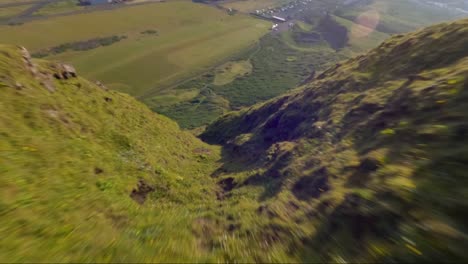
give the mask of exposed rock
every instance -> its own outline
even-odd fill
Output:
[[[58,71],[53,74],[53,75],[55,78],[60,80],[63,79],[67,80],[65,79],[75,78],[77,77],[77,73],[75,68],[73,66],[66,64],[59,64],[56,70]]]
[[[106,91],[110,90],[104,85],[104,84],[99,81],[96,81],[95,84],[102,89]]]
[[[50,76],[45,72],[39,72],[38,68],[36,66],[32,61],[31,55],[30,54],[26,48],[22,47],[20,47],[20,52],[24,61],[25,65],[34,78],[39,81],[41,85],[47,89],[48,91],[53,92],[55,91],[55,86],[54,86]],[[17,85],[16,85],[17,90],[23,88]]]
[[[46,79],[45,80],[41,80],[40,84],[44,87],[51,92],[54,92],[55,91],[55,87],[50,80]]]
[[[76,78],[77,76],[76,70],[73,66],[65,64],[62,65],[63,72],[63,76],[64,75],[66,79],[68,77],[72,77]]]
[[[25,61],[30,62],[31,60],[31,56],[28,50],[24,47],[20,47],[20,51],[22,56]]]
[[[137,202],[137,203],[142,204],[145,202],[148,194],[155,191],[155,188],[149,185],[142,179],[140,179],[136,188],[133,189],[130,195],[131,198]]]
[[[20,52],[22,56],[24,62],[26,66],[34,77],[37,77],[38,73],[38,71],[36,67],[32,61],[31,56],[27,49],[23,47],[20,47]]]
[[[18,82],[15,83],[15,88],[18,90],[20,90],[25,87],[20,83]]]

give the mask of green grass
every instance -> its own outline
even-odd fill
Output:
[[[255,44],[258,39],[268,31],[269,23],[242,15],[230,16],[223,11],[205,5],[192,3],[188,1],[171,1],[163,3],[156,3],[110,10],[33,21],[17,27],[0,26],[0,37],[7,43],[24,45],[33,52],[67,43],[81,41],[114,35],[125,35],[129,38],[114,45],[83,52],[69,52],[47,58],[73,63],[87,78],[100,80],[110,86],[136,96],[141,96],[169,86],[182,79],[195,76],[220,63],[226,58]],[[158,35],[140,34],[147,29],[158,30]]]
[[[142,104],[129,96],[112,91],[106,91],[81,78],[60,81],[51,79],[56,91],[51,93],[31,76],[17,48],[1,46],[0,71],[2,78],[0,82],[0,110],[10,114],[0,117],[0,198],[1,232],[3,237],[0,243],[0,261],[18,262],[29,261],[65,261],[78,262],[101,261],[162,261],[192,259],[196,247],[196,239],[192,234],[192,221],[209,208],[215,205],[214,182],[209,176],[219,158],[218,148],[206,145],[186,132],[181,132],[175,122],[153,113]],[[128,197],[140,177],[157,190],[148,197],[145,205],[140,205]],[[48,62],[38,61],[40,70],[50,75],[53,70]],[[201,261],[207,259],[199,255]]]
[[[245,76],[252,72],[252,64],[248,61],[232,61],[224,64],[220,66],[215,69],[215,77],[213,83],[214,85],[219,86],[225,85],[232,82],[237,78]]]
[[[58,81],[52,77],[58,66],[54,63],[35,59],[33,68],[15,46],[0,46],[0,112],[0,154],[0,262],[281,262],[414,262],[466,260],[467,163],[468,107],[468,50],[468,19],[450,25],[444,24],[404,36],[395,36],[366,55],[351,59],[325,71],[318,78],[287,94],[238,112],[232,112],[208,127],[201,138],[224,146],[211,146],[180,130],[176,123],[153,112],[130,96],[101,88],[81,77]],[[196,86],[214,81],[215,75],[208,73],[177,88],[177,93],[164,95],[171,100],[190,100],[189,113],[205,110],[210,103],[223,104],[218,90]],[[250,57],[253,65],[269,52],[289,48],[278,37],[262,41],[265,46]],[[155,189],[141,206],[130,197],[140,178]],[[291,56],[302,57],[287,53],[281,61]]]
[[[83,10],[85,9],[85,6],[79,6],[77,2],[79,1],[73,0],[64,0],[59,2],[51,3],[49,4],[40,9],[32,15],[46,16],[51,15],[52,15],[69,12]]]
[[[16,3],[31,2],[37,2],[42,0],[0,0],[0,4],[5,4]]]
[[[390,37],[390,35],[378,31],[378,30],[370,28],[336,16],[333,17],[333,18],[348,29],[349,41],[347,45],[347,49],[343,51],[343,53],[350,52],[354,55],[368,51],[373,48],[377,46],[385,40]],[[350,57],[352,55],[347,55]]]
[[[362,14],[378,13],[377,30],[386,33],[399,33],[411,31],[428,25],[462,17],[462,15],[454,13],[448,10],[431,6],[418,4],[411,1],[403,0],[388,1],[378,0],[367,6],[359,6],[355,8],[345,8],[337,10],[335,14],[344,18],[354,21]]]
[[[6,21],[9,19],[14,17],[14,16],[19,14],[27,9],[31,7],[31,5],[19,5],[21,6],[17,6],[0,8],[0,22],[5,21]]]
[[[283,261],[281,253],[288,252],[295,261],[309,262],[399,262],[456,261],[468,259],[464,246],[467,241],[466,217],[467,203],[466,176],[468,152],[466,139],[468,123],[467,105],[463,103],[468,97],[468,52],[465,48],[468,43],[468,19],[454,23],[439,25],[410,34],[391,38],[367,54],[344,62],[338,67],[328,69],[317,79],[288,94],[237,112],[232,112],[210,125],[201,136],[205,141],[223,145],[225,160],[221,175],[237,183],[229,199],[232,203],[230,210],[242,211],[241,218],[253,218],[253,212],[268,217],[269,221],[260,220],[246,232],[252,237],[262,235],[272,239],[266,248],[271,250],[259,259],[266,261]],[[257,210],[251,200],[257,200]]]

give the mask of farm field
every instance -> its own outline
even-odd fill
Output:
[[[449,20],[453,20],[465,17],[468,14],[453,9],[445,8],[438,8],[432,5],[433,1],[421,1],[422,4],[417,4],[420,2],[415,2],[404,0],[394,0],[390,1],[382,0],[373,0],[371,5],[366,5],[349,8],[345,7],[339,9],[334,13],[338,16],[354,21],[365,16],[374,16],[377,23],[375,28],[379,31],[387,33],[398,33],[411,31],[432,24]],[[448,3],[450,1],[444,1]]]
[[[0,22],[1,22],[5,21],[19,13],[24,11],[30,7],[32,6],[28,4],[24,4],[26,5],[22,5],[12,6],[0,8]],[[3,2],[0,2],[0,6],[2,3]]]
[[[34,15],[42,16],[51,15],[74,11],[83,10],[87,7],[78,5],[77,4],[75,0],[64,0],[57,2],[51,3],[38,10],[38,11],[33,14]]]
[[[41,0],[0,0],[0,5],[3,5],[13,3],[20,3],[33,2],[37,2]]]
[[[58,60],[73,64],[81,74],[91,79],[101,81],[109,87],[137,96],[143,96],[148,93],[156,93],[160,87],[168,87],[179,80],[199,74],[219,64],[224,63],[227,58],[255,44],[261,36],[267,33],[270,26],[269,22],[259,20],[240,14],[232,16],[221,10],[208,6],[181,0],[162,3],[151,3],[112,10],[49,18],[45,20],[35,20],[19,26],[0,26],[0,37],[6,43],[26,46],[33,53],[42,51],[68,43],[80,42],[113,36],[125,36],[126,38],[116,43],[87,50],[67,50],[58,54],[49,54],[45,59]]]
[[[250,12],[254,11],[258,9],[262,9],[279,6],[287,3],[293,1],[291,0],[246,0],[242,1],[229,1],[221,5],[227,8],[231,8],[242,12]]]

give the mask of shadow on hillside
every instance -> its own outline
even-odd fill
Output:
[[[316,213],[320,223],[312,237],[303,238],[300,245],[294,244],[295,250],[301,252],[303,262],[320,261],[331,261],[338,255],[345,261],[353,261],[354,257],[359,256],[384,262],[393,261],[399,262],[426,261],[457,261],[461,257],[466,259],[468,255],[465,249],[467,238],[460,235],[468,231],[466,227],[468,207],[466,187],[468,183],[466,175],[468,168],[468,105],[463,103],[468,99],[468,79],[465,79],[458,92],[447,96],[443,87],[428,86],[417,93],[408,88],[410,82],[397,89],[384,105],[369,116],[358,119],[353,115],[353,121],[358,125],[341,137],[352,136],[355,140],[354,148],[362,156],[367,156],[376,150],[384,148],[388,150],[379,166],[396,165],[411,170],[411,174],[405,177],[414,184],[414,188],[387,185],[389,181],[403,177],[399,171],[388,174],[378,183],[373,179],[368,179],[358,186],[376,192],[371,197],[365,197],[357,193],[351,193],[328,213],[322,214]],[[368,242],[379,241],[386,244],[383,254],[370,254]],[[403,240],[402,235],[416,240],[413,247],[402,251],[401,245],[407,243]],[[377,168],[371,164],[373,169],[365,171],[375,172]],[[366,177],[381,177],[376,174],[371,174]],[[420,214],[416,218],[414,211]]]
[[[262,168],[266,165],[258,155],[265,155],[265,150],[259,151],[255,154],[252,153],[248,154],[240,155],[231,148],[223,147],[221,162],[223,165],[214,172],[210,177],[217,178],[222,178],[225,176],[240,173],[246,173],[255,171]],[[236,188],[240,188],[243,186],[251,185],[264,187],[263,193],[259,195],[259,200],[263,201],[276,196],[281,189],[285,175],[280,172],[287,161],[291,157],[283,157],[283,162],[277,162],[265,172],[261,173],[256,173],[245,180],[241,182],[237,182],[237,179],[234,179]]]

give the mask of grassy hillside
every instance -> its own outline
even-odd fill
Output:
[[[104,89],[80,77],[63,80],[58,80],[51,76],[58,71],[58,65],[45,61],[29,61],[18,47],[0,46],[0,123],[0,235],[0,262],[86,262],[171,261],[192,259],[213,260],[205,254],[197,253],[197,237],[193,235],[194,221],[216,206],[215,191],[217,187],[209,175],[213,170],[219,157],[218,149],[204,144],[190,134],[181,131],[173,121],[153,113],[143,105],[127,95]]]
[[[285,261],[285,256],[296,261],[368,262],[383,261],[460,261],[468,258],[465,248],[468,243],[466,220],[467,205],[466,174],[468,159],[467,138],[468,116],[465,102],[468,98],[468,19],[454,23],[437,25],[412,34],[394,36],[369,53],[347,61],[325,71],[304,87],[289,94],[239,112],[230,113],[207,128],[202,137],[207,142],[224,144],[223,157],[226,162],[216,175],[230,183],[226,193],[231,210],[239,212],[239,219],[251,219],[258,224],[240,231],[239,236],[262,237],[266,243],[257,247],[265,252],[261,259],[265,261]]]
[[[144,98],[144,102],[154,111],[165,115],[177,121],[181,127],[189,129],[209,124],[231,109],[237,109],[267,100],[282,94],[306,79],[316,70],[324,69],[334,61],[344,58],[328,47],[305,50],[289,45],[284,35],[276,35],[270,34],[261,39],[259,44],[249,51],[234,58],[229,64],[238,64],[247,62],[253,67],[248,74],[238,75],[222,83],[218,82],[223,65],[197,78],[186,82],[167,92]]]
[[[437,6],[425,3],[431,1],[420,1],[398,0],[391,1],[379,0],[368,1],[369,4],[365,5],[344,6],[335,11],[335,15],[337,15],[352,21],[357,21],[366,17],[370,17],[374,16],[376,19],[375,29],[381,32],[393,34],[411,31],[428,25],[445,21],[451,19],[461,18],[467,15],[451,9],[437,7]],[[371,22],[361,20],[364,24]]]
[[[36,20],[17,26],[0,26],[0,37],[4,43],[22,45],[26,46],[33,54],[39,52],[43,53],[49,49],[65,44],[88,41],[98,38],[117,36],[127,36],[124,41],[87,50],[67,50],[59,54],[50,54],[45,58],[72,63],[85,77],[105,82],[109,87],[137,96],[156,92],[185,78],[195,76],[222,62],[231,56],[255,44],[258,39],[268,31],[269,23],[242,15],[229,16],[226,11],[184,0],[178,0],[161,3],[151,3],[136,6],[49,18],[42,20]],[[144,34],[151,30],[155,34]]]
[[[304,86],[262,104],[227,115],[207,128],[202,137],[206,142],[223,144],[222,148],[208,145],[181,130],[173,121],[154,113],[132,98],[74,75],[73,70],[60,64],[43,60],[31,60],[26,51],[13,46],[0,46],[0,136],[0,262],[362,262],[467,261],[467,192],[466,187],[468,119],[466,101],[468,97],[468,19],[450,24],[442,24],[410,34],[394,36],[369,53],[339,64],[310,79]],[[225,73],[235,67],[224,65],[218,71]],[[211,92],[203,91],[203,98],[217,98]]]

